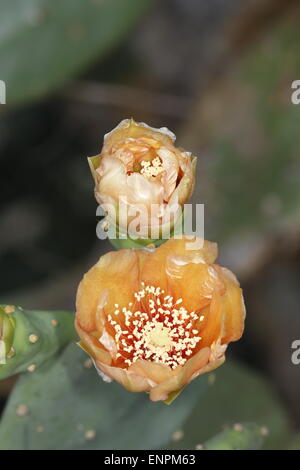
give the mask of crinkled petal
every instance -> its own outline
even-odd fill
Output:
[[[179,366],[173,370],[168,366],[160,363],[156,363],[151,361],[142,360],[138,360],[132,364],[129,368],[130,371],[140,376],[147,377],[153,381],[153,382],[160,383],[164,382],[179,374],[182,368],[183,367]]]
[[[145,178],[142,174],[138,173],[133,173],[127,177],[127,190],[126,194],[128,198],[128,203],[133,204],[144,204],[149,210],[152,204],[159,204],[163,203],[163,194],[164,190],[162,184],[156,181],[151,181]]]
[[[166,268],[168,259],[178,255],[193,256],[201,262],[206,263],[213,263],[217,256],[217,245],[218,244],[193,238],[191,239],[185,237],[181,239],[172,239],[167,241],[150,254],[143,267],[141,275],[142,280],[149,285],[159,286],[163,289],[168,289],[168,278]],[[195,247],[195,250],[187,250],[188,246]]]
[[[151,389],[150,394],[150,400],[155,401],[166,400],[170,393],[174,392],[179,390],[189,383],[193,375],[195,374],[201,369],[206,366],[209,360],[210,350],[209,348],[203,348],[189,360],[186,363],[181,369],[179,373],[170,379],[159,384]]]
[[[182,303],[189,312],[200,310],[211,302],[213,295],[216,291],[221,293],[225,292],[225,285],[214,266],[203,263],[201,259],[187,255],[170,255],[167,260],[166,269],[168,280],[168,290],[175,299],[182,299]]]
[[[222,339],[223,344],[233,341],[237,341],[241,337],[243,332],[246,313],[245,308],[242,291],[236,278],[230,270],[222,267],[221,269],[226,286],[226,291],[222,298],[222,306],[224,313],[224,335]]]
[[[102,199],[108,197],[117,204],[119,203],[119,195],[126,195],[127,191],[127,180],[126,169],[123,163],[118,159],[110,156],[106,156],[101,159],[100,166],[96,170],[96,178],[97,178],[95,195],[96,194],[99,204],[106,201]]]
[[[111,378],[119,383],[130,392],[143,392],[148,391],[155,385],[149,378],[138,375],[126,369],[121,368],[108,365],[99,361],[96,361],[96,366],[107,376]]]
[[[201,336],[202,338],[201,343],[201,347],[207,346],[210,347],[212,343],[222,336],[224,329],[224,313],[222,305],[222,297],[219,292],[215,291],[212,297],[211,302],[209,306],[209,312],[207,317],[205,320],[204,329],[201,330]]]
[[[169,204],[177,203],[181,205],[185,204],[191,196],[194,190],[195,182],[195,178],[197,159],[195,156],[186,166],[184,173],[178,185],[173,193],[170,198]]]
[[[222,355],[222,356],[215,360],[210,362],[205,366],[197,371],[193,376],[191,380],[193,380],[201,375],[211,372],[221,366],[225,361],[225,355]]]
[[[133,294],[137,291],[139,283],[139,262],[137,253],[133,250],[123,250],[119,252],[110,252],[102,256],[99,260],[84,276],[78,288],[76,303],[77,317],[77,321],[83,329],[87,332],[95,331],[97,329],[96,320],[96,314],[98,308],[101,312],[112,313],[115,309],[115,304],[117,303],[124,306],[134,300]]]
[[[157,152],[157,155],[161,158],[163,167],[164,167],[164,172],[162,177],[161,182],[164,188],[164,200],[169,201],[171,195],[175,189],[178,176],[179,166],[178,160],[174,152],[165,147],[161,147]]]
[[[111,364],[112,360],[111,356],[108,351],[104,350],[96,337],[82,329],[78,321],[75,321],[75,326],[79,336],[80,336],[82,342],[82,346],[85,351],[92,357],[96,360],[100,361],[106,364]]]
[[[151,127],[144,123],[137,123],[132,119],[125,119],[119,123],[117,127],[104,136],[104,150],[108,149],[112,146],[128,138],[132,138],[136,139],[146,134],[151,136],[161,141],[165,146],[171,146],[177,137],[168,129],[164,127],[158,129]]]

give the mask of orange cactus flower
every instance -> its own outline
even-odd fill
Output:
[[[124,230],[128,230],[128,224],[132,220],[131,207],[135,213],[135,208],[141,205],[145,208],[145,216],[140,225],[139,234],[149,238],[151,227],[160,227],[168,224],[172,227],[181,214],[181,209],[193,192],[195,179],[196,158],[192,157],[190,153],[175,147],[174,143],[176,138],[174,134],[166,128],[156,129],[142,123],[137,123],[132,119],[125,119],[116,128],[104,137],[104,143],[101,153],[88,159],[95,182],[95,196],[99,204],[103,205],[113,221],[118,213],[118,207],[120,203],[124,206],[120,213],[124,214],[124,207],[127,208],[127,218],[125,222],[119,219],[115,222]]]
[[[238,340],[243,333],[245,313],[242,291],[236,278],[229,270],[214,263],[217,256],[217,244],[194,238],[193,247],[188,237],[180,239],[171,239],[156,249],[123,250],[105,254],[85,275],[78,288],[77,300],[76,326],[83,348],[91,355],[100,374],[106,380],[115,380],[132,392],[149,391],[151,401],[166,400],[179,391],[197,376],[214,369],[224,362],[224,354],[229,342]]]

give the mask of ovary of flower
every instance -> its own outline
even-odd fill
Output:
[[[114,318],[109,314],[106,319],[114,331],[114,338],[117,349],[116,359],[119,365],[125,364],[130,365],[140,359],[148,360],[166,365],[174,369],[178,366],[184,365],[195,349],[201,338],[198,334],[198,329],[193,328],[199,317],[193,312],[189,312],[181,305],[178,309],[178,305],[182,303],[182,299],[173,302],[173,298],[169,295],[164,297],[164,291],[159,288],[142,284],[142,288],[134,294],[137,301],[143,300],[145,312],[136,311],[132,308],[123,307],[123,311],[125,318],[125,328],[116,322],[116,317],[119,313],[119,309],[114,310]]]

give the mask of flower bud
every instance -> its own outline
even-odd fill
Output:
[[[217,244],[195,238],[196,244],[188,238],[170,240],[154,250],[123,250],[105,254],[85,275],[78,288],[77,299],[76,327],[83,349],[91,355],[99,372],[104,378],[116,380],[130,391],[138,392],[143,391],[149,392],[151,401],[169,400],[194,378],[221,365],[225,359],[224,354],[229,342],[238,340],[243,333],[245,313],[242,291],[234,275],[227,269],[215,264]]]
[[[103,206],[111,219],[121,230],[129,233],[135,230],[133,222],[137,215],[139,216],[138,233],[141,238],[154,238],[153,233],[159,238],[159,231],[163,228],[172,229],[182,215],[182,208],[193,192],[195,177],[196,158],[189,153],[174,146],[176,136],[166,128],[154,129],[143,123],[137,123],[132,119],[125,119],[114,130],[105,135],[102,151],[99,155],[89,158],[89,163],[95,182],[95,196],[99,204]]]
[[[7,356],[10,352],[13,344],[15,329],[15,319],[0,306],[0,364],[5,364]]]

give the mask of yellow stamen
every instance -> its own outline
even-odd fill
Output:
[[[133,295],[137,302],[142,302],[139,306],[140,310],[131,310],[132,304],[121,309],[124,315],[122,323],[117,323],[110,314],[106,317],[108,322],[115,332],[114,337],[117,349],[116,360],[128,366],[140,359],[147,360],[168,365],[173,369],[185,363],[193,353],[198,343],[202,339],[198,334],[198,329],[193,328],[194,323],[199,317],[193,312],[188,312],[183,305],[179,306],[183,302],[181,298],[175,301],[171,295],[164,295],[164,291],[159,287],[147,286],[142,282],[142,288]],[[120,306],[116,304],[117,309],[114,313],[119,313]]]

